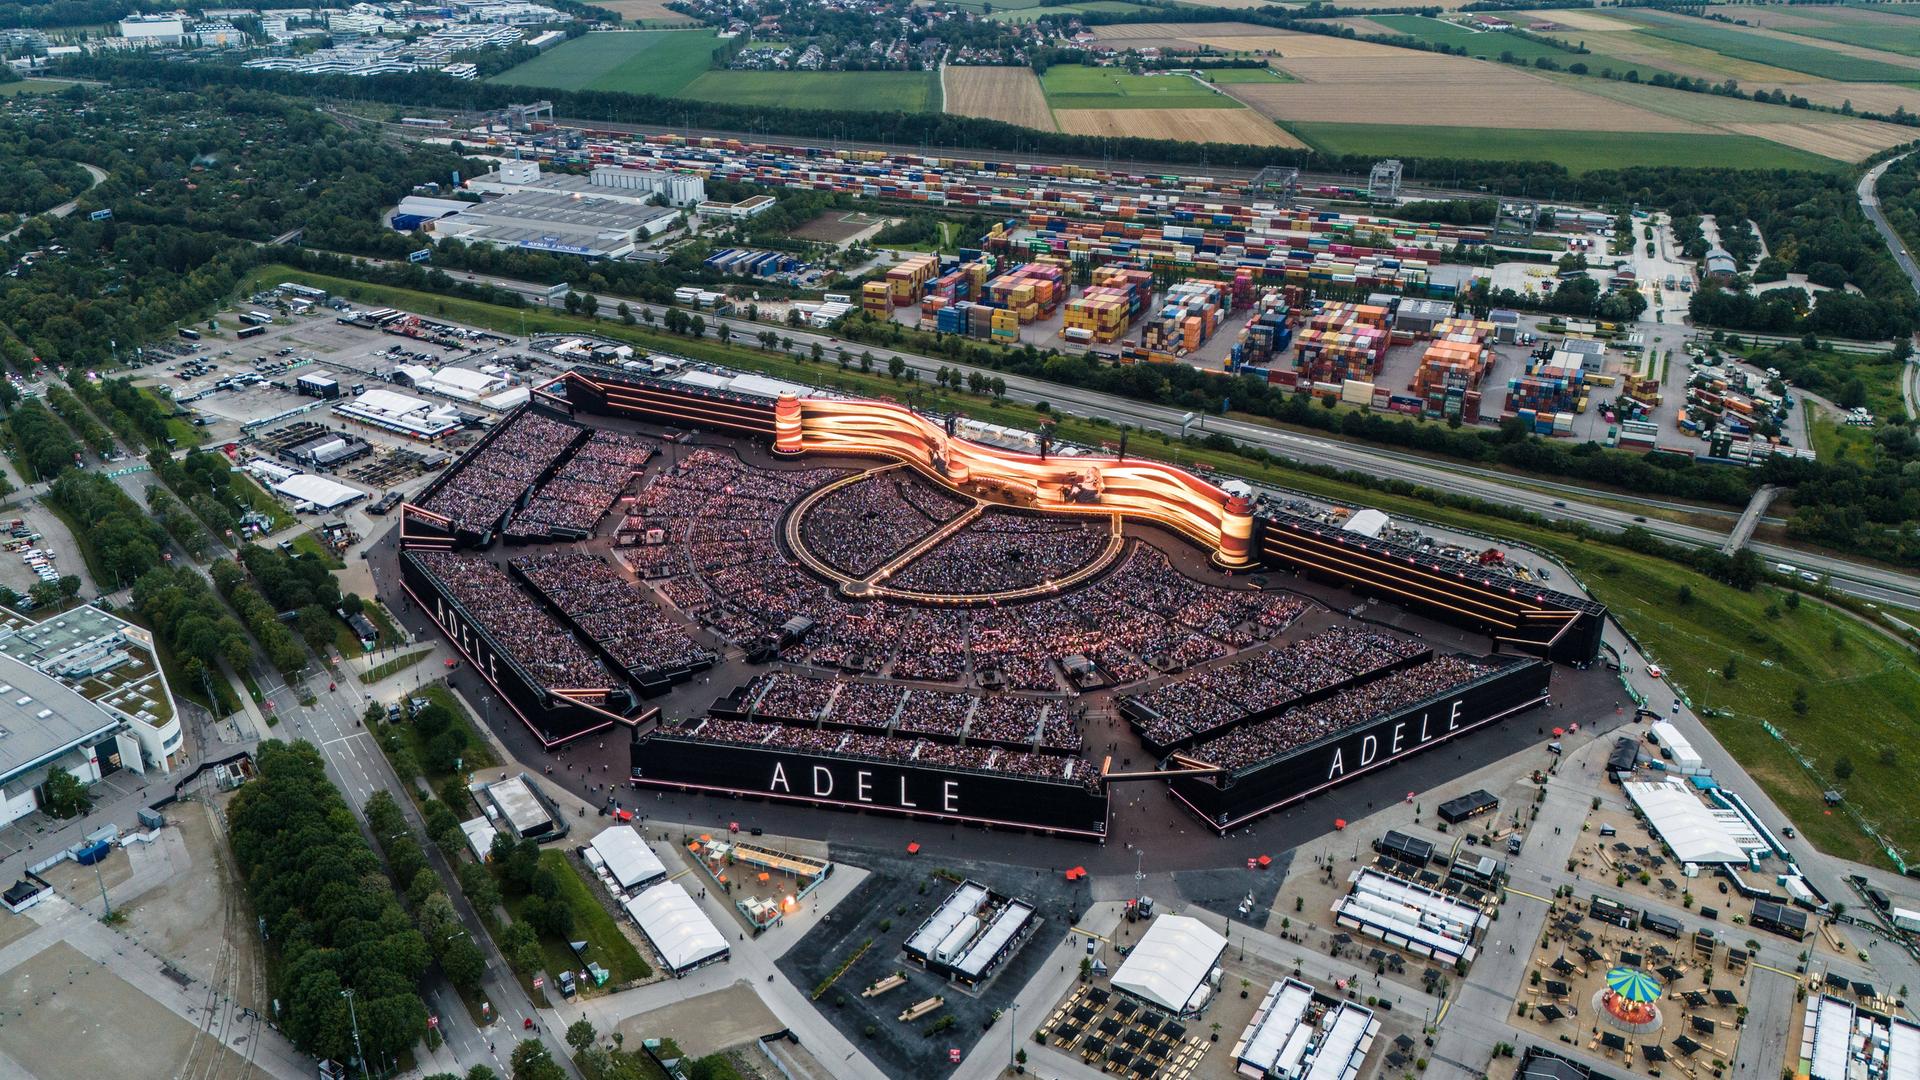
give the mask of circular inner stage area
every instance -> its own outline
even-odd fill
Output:
[[[955,490],[904,465],[893,465],[851,475],[816,489],[794,504],[783,522],[782,537],[796,558],[812,572],[833,582],[849,597],[875,597],[935,604],[991,604],[1056,595],[1098,575],[1119,559],[1125,544],[1117,517],[1104,512],[1038,512],[981,500]]]

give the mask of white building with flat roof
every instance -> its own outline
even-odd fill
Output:
[[[444,403],[436,403],[383,389],[370,389],[356,397],[342,400],[334,408],[335,413],[345,419],[425,441],[436,440],[461,428],[463,422],[456,408]]]
[[[1332,909],[1337,925],[1363,933],[1409,951],[1443,961],[1470,960],[1478,953],[1472,941],[1488,919],[1481,908],[1447,893],[1368,867],[1354,874],[1349,893],[1337,899]]]
[[[628,892],[666,879],[666,867],[633,826],[623,824],[609,827],[594,837],[589,846],[590,850],[597,854],[608,873],[621,890]]]
[[[1219,962],[1228,941],[1197,918],[1178,915],[1162,915],[1156,918],[1111,979],[1112,988],[1175,1015],[1188,1016],[1198,1013],[1210,999],[1220,980]]]
[[[682,886],[668,881],[654,886],[626,902],[625,908],[669,970],[678,978],[701,966],[727,959],[731,950],[723,935]]]
[[[117,764],[110,756],[105,763],[108,771],[121,765],[139,772],[169,773],[185,752],[182,728],[171,690],[156,657],[151,632],[91,605],[83,605],[36,622],[11,612],[0,615],[0,652],[54,678],[97,708],[125,723],[135,745]],[[0,736],[0,751],[5,749],[5,738]]]
[[[697,174],[610,165],[596,165],[588,176],[543,172],[538,161],[513,160],[502,162],[497,170],[467,180],[464,185],[469,190],[483,194],[502,195],[534,191],[559,194],[589,196],[639,206],[652,204],[657,197],[676,207],[693,206],[706,199],[704,179]]]
[[[1235,1045],[1233,1054],[1238,1074],[1256,1080],[1355,1080],[1381,1026],[1373,1011],[1354,1002],[1326,998],[1296,978],[1273,982]]]

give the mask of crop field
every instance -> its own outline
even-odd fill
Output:
[[[941,111],[940,79],[937,72],[880,71],[876,72],[710,70],[681,89],[678,96],[700,100],[754,106],[845,110],[922,112]]]
[[[1257,68],[1218,68],[1204,69],[1203,76],[1206,80],[1218,84],[1267,84],[1290,81],[1292,77],[1287,73],[1271,67]]]
[[[1200,142],[1215,142],[1295,148],[1306,145],[1286,131],[1250,109],[1123,109],[1064,109],[1055,111],[1054,117],[1061,131],[1076,134],[1118,137],[1122,136]]]
[[[1620,19],[1590,11],[1570,9],[1551,9],[1539,11],[1514,13],[1510,18],[1523,25],[1532,22],[1551,23],[1570,30],[1589,32],[1601,32],[1612,31],[1627,32],[1636,29],[1635,25]]]
[[[1423,16],[1371,16],[1367,21],[1379,26],[1388,33],[1405,35],[1426,42],[1465,50],[1468,56],[1495,60],[1505,54],[1527,62],[1544,58],[1565,67],[1580,63],[1595,73],[1607,68],[1622,74],[1637,70],[1642,80],[1670,70],[1641,60],[1632,61],[1602,53],[1589,44],[1587,53],[1532,40],[1516,34],[1494,31],[1478,31],[1454,22]],[[1561,31],[1551,36],[1577,43],[1580,39],[1577,32]]]
[[[1556,162],[1575,173],[1627,167],[1695,166],[1704,159],[1729,168],[1832,170],[1837,162],[1754,137],[1736,135],[1611,131],[1526,130],[1503,127],[1448,127],[1444,126],[1298,122],[1289,126],[1317,149],[1330,154]]]
[[[1739,13],[1741,21],[1803,37],[1920,57],[1920,22],[1905,14],[1892,14],[1882,10],[1837,6],[1825,7],[1797,6],[1791,9],[1757,8]]]
[[[1049,68],[1040,78],[1049,105],[1056,110],[1195,109],[1239,109],[1240,103],[1183,75],[1134,76],[1118,69],[1085,67],[1078,65],[1058,65]]]
[[[1915,129],[1874,121],[1855,120],[1841,123],[1804,122],[1800,123],[1725,123],[1718,125],[1722,130],[1766,139],[1797,149],[1848,162],[1860,161],[1882,151],[1915,140]]]
[[[1128,12],[1140,10],[1138,5],[1119,0],[1082,0],[1078,2],[1042,7],[1034,7],[1003,11],[996,3],[991,19],[998,22],[1019,23],[1031,23],[1043,18],[1062,17],[1073,14],[1091,12]]]
[[[1030,67],[1004,67],[948,66],[942,72],[945,111],[952,114],[988,118],[1042,130],[1054,130],[1054,120],[1038,78]]]
[[[1850,102],[1856,110],[1891,114],[1902,108],[1911,113],[1920,113],[1920,88],[1889,84],[1867,83],[1839,83],[1820,81],[1816,82],[1757,84],[1747,88],[1754,90],[1780,90],[1790,95],[1799,95],[1813,102],[1838,108]]]
[[[626,20],[638,23],[659,24],[698,25],[698,20],[683,13],[667,8],[664,0],[608,0],[595,5],[615,12]]]
[[[672,96],[709,70],[717,39],[712,30],[592,33],[564,43],[542,55],[492,77],[490,82],[565,90],[591,90]]]
[[[1759,103],[1715,95],[1698,94],[1637,84],[1555,76],[1558,80],[1595,95],[1659,112],[1665,115],[1712,126],[1724,132],[1757,137],[1843,161],[1858,161],[1888,148],[1912,141],[1920,132],[1897,125]],[[1914,96],[1909,105],[1920,102],[1920,91],[1906,91]]]
[[[1494,125],[1525,129],[1582,128],[1595,131],[1685,132],[1706,130],[1698,125],[1627,104],[1608,101],[1504,65],[1431,54],[1402,51],[1393,60],[1357,65],[1334,59],[1281,61],[1301,82],[1271,86],[1239,85],[1228,88],[1234,95],[1273,119],[1285,122],[1419,124],[1454,126]]]
[[[1780,32],[1731,27],[1686,17],[1668,17],[1636,9],[1632,18],[1646,26],[1647,35],[1688,44],[1723,55],[1841,82],[1896,82],[1920,79],[1920,61],[1909,61],[1892,53],[1837,44],[1830,47]]]

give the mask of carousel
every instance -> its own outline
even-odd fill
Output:
[[[1645,1034],[1661,1028],[1662,1020],[1657,1003],[1661,995],[1661,985],[1653,978],[1637,968],[1615,967],[1607,973],[1605,986],[1594,998],[1595,1013],[1609,1026],[1635,1034]]]

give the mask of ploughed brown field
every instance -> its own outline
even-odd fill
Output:
[[[951,114],[993,119],[1040,130],[1054,130],[1054,120],[1038,78],[1030,67],[947,66],[942,71],[945,111]]]

